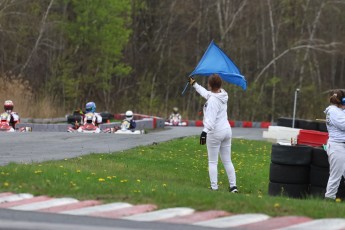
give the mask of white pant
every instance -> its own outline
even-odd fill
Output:
[[[345,178],[345,143],[329,142],[327,144],[327,151],[328,159],[330,166],[330,175],[328,180],[327,187],[325,195],[326,198],[330,198],[334,199],[336,198],[336,194],[338,190],[340,181],[343,175]]]
[[[236,179],[235,170],[233,164],[231,160],[231,142],[232,132],[230,128],[224,130],[208,133],[206,141],[208,153],[208,160],[209,174],[211,186],[212,189],[218,189],[218,156],[220,153],[220,157],[225,169],[229,181],[230,187],[236,186]]]

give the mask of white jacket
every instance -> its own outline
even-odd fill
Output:
[[[334,105],[329,105],[331,106],[328,106],[324,112],[325,112],[326,116],[326,122],[327,128],[329,135],[329,141],[340,142],[345,142],[345,114],[344,110]]]
[[[205,89],[205,88],[201,86],[196,82],[193,86],[199,94],[207,100],[204,106],[203,111],[203,123],[204,127],[203,131],[207,133],[218,131],[231,127],[228,120],[227,111],[227,107],[228,95],[226,91],[222,88],[220,93],[214,93]]]

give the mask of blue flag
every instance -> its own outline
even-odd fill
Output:
[[[200,61],[197,66],[194,70],[189,76],[197,75],[208,76],[215,73],[219,74],[224,81],[240,86],[245,91],[247,87],[247,83],[244,77],[240,72],[236,65],[232,61],[212,40],[209,46]]]

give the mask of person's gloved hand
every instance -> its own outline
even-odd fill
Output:
[[[193,85],[196,81],[193,77],[189,77],[188,81],[190,85]]]
[[[205,145],[206,143],[207,133],[203,131],[201,134],[200,139],[200,145]]]

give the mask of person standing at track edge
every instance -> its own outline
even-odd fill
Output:
[[[225,90],[221,88],[222,84],[222,80],[218,74],[214,74],[208,77],[208,87],[209,91],[197,83],[194,78],[190,77],[188,81],[190,85],[192,85],[199,94],[207,100],[203,108],[203,123],[204,127],[200,137],[200,144],[202,145],[206,144],[208,153],[208,166],[211,188],[211,190],[218,190],[218,156],[220,153],[220,157],[226,171],[230,186],[229,191],[233,193],[237,193],[235,169],[231,160],[231,145],[232,131],[228,120],[227,111],[228,94]]]
[[[326,199],[336,199],[336,193],[337,193],[342,176],[345,176],[345,114],[344,110],[345,106],[345,92],[341,90],[334,90],[331,95],[329,100],[330,104],[325,110],[326,118],[326,124],[329,136],[327,144],[327,151],[328,159],[330,166],[330,174],[327,185],[325,196]]]

